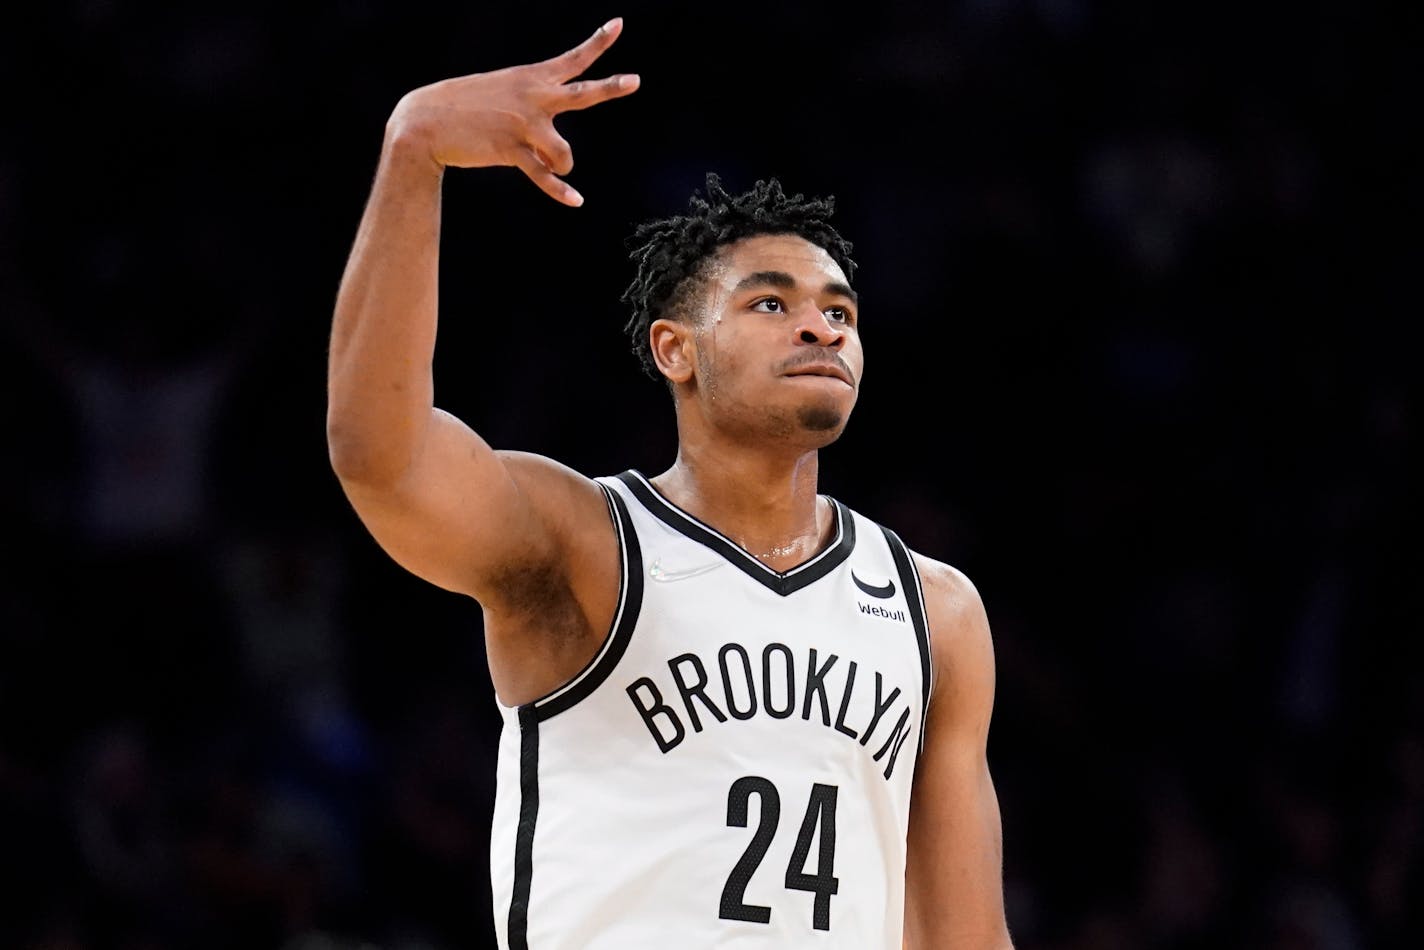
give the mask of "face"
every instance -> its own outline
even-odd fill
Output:
[[[842,270],[824,249],[796,235],[760,235],[729,244],[711,261],[701,296],[694,298],[689,327],[685,324],[672,379],[681,383],[680,396],[695,401],[697,413],[717,427],[743,437],[768,437],[803,448],[827,445],[840,435],[855,403],[863,369],[856,296]]]

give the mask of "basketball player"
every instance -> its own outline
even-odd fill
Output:
[[[786,195],[774,180],[734,197],[712,176],[689,213],[639,228],[636,276],[627,293],[636,352],[670,387],[680,444],[671,468],[650,478],[636,471],[591,479],[544,457],[494,449],[462,422],[432,405],[441,181],[446,167],[516,166],[553,199],[574,208],[583,200],[564,180],[574,161],[552,118],[633,93],[638,76],[578,79],[621,33],[615,18],[578,47],[544,62],[446,80],[407,93],[390,114],[377,174],[337,297],[330,352],[328,434],[331,462],[355,511],[383,548],[408,571],[481,604],[491,676],[503,715],[491,863],[498,941],[507,950],[610,950],[792,947],[981,950],[1010,948],[1002,897],[1000,814],[985,755],[995,679],[990,634],[979,596],[962,573],[908,550],[895,534],[817,491],[818,450],[839,436],[857,399],[864,364],[850,247],[828,223],[831,202]],[[540,331],[531,346],[568,345]]]

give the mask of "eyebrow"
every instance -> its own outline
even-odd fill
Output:
[[[791,274],[781,271],[769,270],[751,273],[739,281],[733,289],[734,294],[755,286],[771,286],[786,290],[793,290],[799,285]],[[858,294],[847,284],[835,280],[825,284],[822,289],[824,293],[846,297],[853,303],[858,304]]]

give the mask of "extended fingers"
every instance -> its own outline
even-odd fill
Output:
[[[548,65],[553,68],[560,82],[579,75],[589,68],[591,64],[611,46],[622,31],[622,17],[615,17],[603,25],[590,37],[574,48],[547,61]]]
[[[514,162],[545,194],[566,205],[577,207],[583,203],[583,197],[560,177],[569,173],[573,166],[572,152],[567,142],[546,121],[560,112],[578,110],[630,94],[638,89],[641,80],[634,74],[621,74],[597,80],[570,81],[583,73],[608,49],[621,33],[623,22],[620,16],[609,21],[582,43],[562,54],[527,68],[540,79],[534,101],[546,116],[543,122],[534,121],[526,133],[525,142],[512,157]]]
[[[585,109],[603,102],[628,95],[637,90],[640,84],[640,77],[635,74],[622,74],[598,80],[585,80],[568,83],[561,87],[557,103],[557,112]]]

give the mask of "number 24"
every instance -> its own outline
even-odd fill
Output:
[[[836,808],[838,787],[816,783],[812,788],[809,801],[785,876],[786,888],[812,892],[816,895],[813,908],[813,928],[819,930],[830,930],[830,898],[839,890],[839,880],[833,875],[836,838]],[[761,905],[749,905],[744,902],[746,888],[765,855],[779,823],[780,797],[775,785],[766,778],[747,775],[735,781],[728,791],[727,826],[747,827],[750,798],[754,792],[759,798],[761,810],[759,823],[747,848],[727,879],[720,901],[720,918],[769,924],[772,908]],[[818,826],[820,830],[817,870],[815,874],[805,872],[811,845]]]

